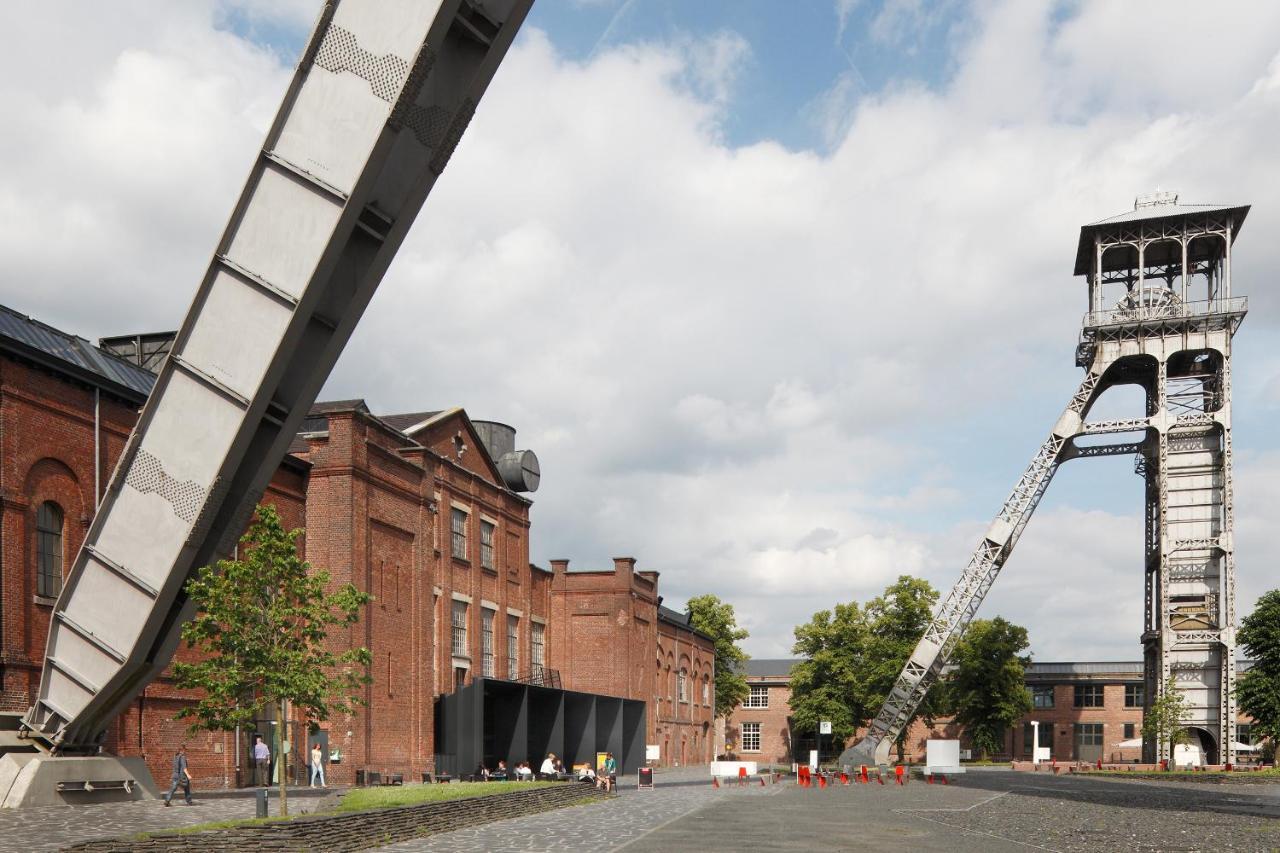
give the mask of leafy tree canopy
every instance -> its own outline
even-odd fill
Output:
[[[938,594],[927,581],[903,574],[878,597],[863,605],[853,602],[816,613],[809,623],[796,627],[794,652],[806,658],[793,668],[791,708],[797,730],[814,729],[820,720],[831,720],[836,743],[845,742],[877,713],[931,619]],[[930,692],[913,717],[933,718],[938,711],[937,691]]]
[[[1151,705],[1144,715],[1142,726],[1143,737],[1153,739],[1163,754],[1168,747],[1167,755],[1171,758],[1175,745],[1189,743],[1190,736],[1183,722],[1190,710],[1186,697],[1177,690],[1166,687],[1164,691]]]
[[[201,568],[185,590],[198,609],[197,617],[182,628],[182,638],[201,655],[196,663],[174,662],[173,669],[178,686],[203,690],[203,698],[179,711],[178,718],[192,719],[191,729],[226,730],[261,719],[268,707],[282,711],[286,701],[312,721],[328,719],[332,712],[346,712],[361,701],[356,691],[370,680],[366,672],[372,658],[366,647],[333,652],[326,640],[331,627],[352,625],[370,597],[348,583],[327,594],[331,576],[299,558],[300,529],[285,531],[274,505],[260,505],[250,529],[241,540],[240,559],[219,561],[216,566]],[[282,774],[282,813],[287,813]]]
[[[749,689],[742,671],[742,666],[749,657],[738,644],[748,637],[748,631],[737,626],[733,605],[723,602],[715,595],[707,594],[688,599],[687,610],[692,627],[713,638],[715,651],[715,716],[725,716],[749,696]]]
[[[950,658],[956,669],[947,683],[947,691],[957,721],[968,730],[974,746],[981,751],[983,758],[1000,749],[1006,731],[1022,716],[1032,710],[1032,697],[1025,684],[1025,672],[1031,657],[1019,654],[1030,646],[1026,629],[998,617],[991,620],[974,620]]]
[[[1240,676],[1237,682],[1237,697],[1240,710],[1254,719],[1254,730],[1275,742],[1280,736],[1280,590],[1272,590],[1260,597],[1252,613],[1243,619],[1237,638],[1246,655],[1254,662],[1252,668]]]

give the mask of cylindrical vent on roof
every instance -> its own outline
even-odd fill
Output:
[[[508,452],[496,460],[499,472],[508,488],[518,492],[535,492],[540,482],[540,467],[536,456],[530,449]]]
[[[540,483],[540,468],[536,455],[530,450],[515,450],[516,430],[511,426],[498,422],[473,419],[472,423],[495,463],[506,487],[517,492],[534,492]]]

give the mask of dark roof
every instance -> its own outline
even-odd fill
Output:
[[[789,676],[792,668],[804,659],[801,658],[767,659],[757,659],[753,658],[746,660],[741,669],[742,674],[747,677],[772,677]]]
[[[310,415],[322,415],[341,412],[357,411],[365,413],[371,412],[363,399],[355,399],[332,401],[318,401],[311,406]]]
[[[0,306],[0,347],[42,365],[140,404],[148,397],[156,378],[153,374],[141,367],[95,346],[85,339],[54,328],[4,306]]]
[[[395,414],[379,416],[382,421],[395,429],[402,431],[423,422],[440,414],[442,410]]]
[[[1230,236],[1233,242],[1250,209],[1250,205],[1202,204],[1177,203],[1176,198],[1171,203],[1140,204],[1136,199],[1134,209],[1081,227],[1074,270],[1074,276],[1087,275],[1093,264],[1094,238],[1095,232],[1109,230],[1116,226],[1147,220],[1151,221],[1180,219],[1185,220],[1217,213],[1226,214],[1233,218],[1235,223]]]
[[[679,612],[659,604],[658,609],[658,616],[659,620],[676,625],[682,628],[714,642],[714,638],[702,631],[692,626],[690,616],[691,614]]]

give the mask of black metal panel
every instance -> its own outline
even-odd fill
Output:
[[[595,765],[596,696],[574,692],[566,692],[564,703],[564,754],[563,758],[566,768],[570,768],[577,763],[586,763]]]
[[[569,768],[575,763],[595,763],[596,752],[612,751],[622,773],[630,773],[643,764],[646,710],[643,702],[481,678],[461,690],[437,698],[436,704],[436,771],[463,777],[473,772],[481,760],[492,770],[500,759],[511,765],[528,760],[536,772],[547,752],[555,752]]]

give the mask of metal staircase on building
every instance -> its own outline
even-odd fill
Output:
[[[1184,205],[1169,193],[1136,200],[1134,211],[1082,228],[1075,273],[1088,277],[1090,308],[1083,321],[1077,364],[1088,371],[1060,418],[1022,475],[931,622],[864,737],[840,756],[841,765],[888,765],[891,747],[900,737],[1011,554],[1060,464],[1074,458],[1138,455],[1136,471],[1146,479],[1145,701],[1148,706],[1167,688],[1185,693],[1192,711],[1186,722],[1199,733],[1206,757],[1235,761],[1235,626],[1230,384],[1231,340],[1248,308],[1245,298],[1231,296],[1230,250],[1249,206]],[[1083,420],[1103,392],[1119,384],[1139,384],[1147,393],[1147,416],[1090,423]],[[1110,444],[1080,444],[1082,436],[1138,434],[1142,437]],[[1167,744],[1144,744],[1146,760],[1169,757]],[[1105,292],[1123,290],[1112,309],[1103,310]],[[1189,299],[1196,287],[1203,287],[1205,299]]]

